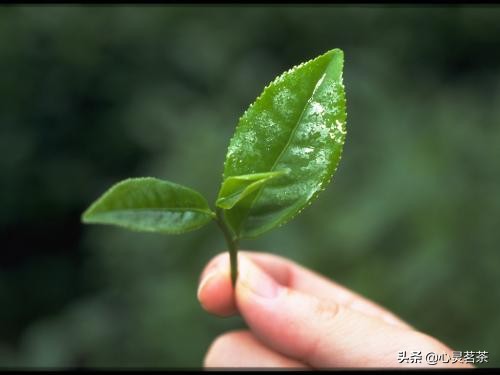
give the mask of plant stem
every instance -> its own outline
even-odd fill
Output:
[[[226,223],[224,214],[221,209],[217,208],[216,212],[217,216],[217,223],[219,227],[222,231],[228,247],[230,258],[230,265],[231,281],[234,289],[238,275],[237,251],[238,249],[238,238],[233,234],[231,230]]]

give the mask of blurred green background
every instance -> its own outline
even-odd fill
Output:
[[[194,187],[213,201],[219,187],[225,151],[239,116],[275,76],[296,64],[336,47],[344,49],[346,60],[344,77],[348,101],[348,134],[342,160],[333,182],[314,204],[287,225],[253,241],[243,242],[244,248],[281,254],[324,274],[391,309],[414,326],[460,351],[489,351],[489,366],[500,366],[500,340],[500,250],[500,7],[390,7],[374,6],[332,7],[115,6],[111,7],[29,6],[0,8],[0,314],[0,366],[69,366],[200,367],[207,347],[218,334],[244,325],[240,318],[216,318],[204,312],[196,300],[197,279],[205,263],[226,247],[215,224],[181,237],[133,233],[111,227],[83,226],[79,220],[81,212],[111,184],[130,176],[156,176]]]

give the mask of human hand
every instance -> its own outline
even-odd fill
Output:
[[[443,367],[473,367],[467,364],[451,361],[447,364],[440,362],[433,366],[427,364],[424,357],[428,353],[447,354],[452,358],[452,350],[435,338],[417,331],[388,311],[359,295],[287,259],[269,254],[239,251],[239,276],[234,291],[231,285],[228,253],[220,254],[210,261],[202,273],[198,290],[198,298],[205,310],[219,316],[228,316],[240,313],[250,330],[232,331],[219,336],[211,345],[204,359],[204,367],[269,367],[296,368],[403,367],[424,366],[428,368]],[[422,351],[422,363],[399,363],[397,354],[402,351]]]

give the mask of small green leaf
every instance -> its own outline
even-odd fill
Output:
[[[229,146],[225,161],[223,178],[226,180],[234,176],[271,172],[288,169],[291,173],[261,185],[225,212],[226,220],[238,238],[254,237],[288,221],[309,204],[331,179],[340,159],[346,132],[346,103],[342,78],[343,62],[343,51],[334,49],[310,61],[293,68],[275,79],[263,92],[241,117]]]
[[[228,177],[223,183],[218,196],[216,203],[217,206],[224,209],[230,209],[237,203],[270,180],[288,173],[289,170],[282,171],[259,173]]]
[[[215,218],[215,214],[211,211],[204,197],[192,189],[176,184],[154,178],[132,178],[120,182],[114,185],[89,207],[82,217],[83,223],[100,224],[109,224],[137,231],[152,232],[158,232],[170,234],[176,234],[194,230],[206,224]]]

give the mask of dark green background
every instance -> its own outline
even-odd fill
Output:
[[[459,351],[489,351],[490,365],[500,366],[500,276],[498,270],[500,263],[500,7],[391,7],[373,6],[339,7],[131,7],[28,6],[0,7],[0,366],[200,366],[208,345],[220,332],[244,325],[239,318],[220,319],[203,312],[196,299],[197,278],[205,263],[226,246],[215,224],[179,237],[132,233],[111,227],[83,226],[79,221],[80,213],[111,184],[130,176],[153,176],[192,186],[213,201],[219,187],[226,147],[239,116],[274,77],[294,65],[337,47],[345,50],[345,81],[348,101],[348,132],[343,157],[333,182],[312,206],[289,224],[256,240],[243,243],[244,248],[279,253],[330,277],[389,308],[419,329],[436,337]]]

